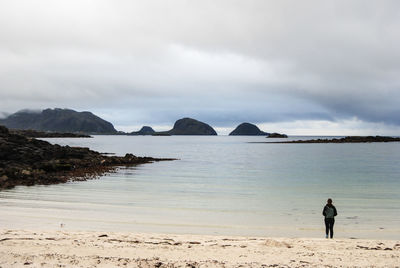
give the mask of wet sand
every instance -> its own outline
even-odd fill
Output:
[[[8,230],[2,229],[0,233],[0,267],[400,267],[400,241],[390,240],[334,239],[314,238],[279,238],[212,236],[201,235],[145,234],[102,232],[44,231]]]

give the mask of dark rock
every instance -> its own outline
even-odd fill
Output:
[[[194,119],[188,118],[184,118],[176,121],[172,130],[164,132],[157,132],[157,134],[165,135],[217,135],[216,131],[210,126],[207,124]]]
[[[163,159],[147,157],[138,157],[131,154],[127,154],[123,157],[113,156],[106,156],[88,148],[53,145],[45,141],[30,138],[9,132],[6,128],[0,126],[0,189],[12,188],[17,185],[49,184],[62,183],[72,180],[84,180],[92,178],[113,170],[119,166],[127,166],[172,159]]]
[[[5,126],[1,126],[0,124],[0,133],[3,134],[8,134],[9,132],[9,131]]]
[[[152,135],[156,133],[150,126],[143,126],[139,131],[130,133],[130,135]]]
[[[48,109],[38,112],[26,111],[21,111],[10,115],[4,119],[0,119],[0,124],[4,125],[9,128],[16,129],[21,129],[25,130],[30,129],[40,131],[63,132],[81,133],[104,134],[113,134],[117,133],[112,124],[98,117],[90,112],[77,112],[73,110],[55,108],[57,109]]]
[[[243,123],[239,125],[228,135],[240,135],[259,136],[265,136],[269,134],[267,133],[262,131],[255,125],[248,123]]]
[[[269,134],[267,138],[287,138],[289,137],[285,134],[276,133],[272,133],[270,134]]]

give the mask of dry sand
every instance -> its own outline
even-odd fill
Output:
[[[101,232],[42,231],[0,230],[0,267],[149,267],[400,267],[400,241],[386,240],[338,239],[294,238],[233,237],[221,236],[144,234]]]

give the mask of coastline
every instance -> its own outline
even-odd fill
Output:
[[[166,158],[138,157],[127,152],[124,156],[108,156],[96,151],[91,150],[86,147],[79,147],[61,146],[57,144],[52,144],[46,141],[33,138],[11,132],[6,127],[0,126],[0,190],[5,189],[10,189],[16,186],[21,185],[31,186],[37,184],[45,185],[63,183],[76,180],[79,181],[96,178],[104,174],[114,171],[120,166],[132,166],[160,161],[171,161],[177,159]]]
[[[335,267],[339,266],[350,267],[396,267],[400,262],[400,241],[392,240],[336,239],[312,238],[279,238],[257,237],[190,235],[106,232],[49,231],[7,230],[3,228],[0,232],[0,267],[7,267],[113,267],[117,266],[128,267],[297,267]]]
[[[396,142],[400,142],[400,137],[380,136],[345,136],[347,137],[339,138],[325,139],[317,138],[319,139],[299,140],[284,141],[268,142],[248,142],[251,143],[261,143],[282,144],[316,144],[316,143],[320,144],[333,143],[337,144],[360,143],[381,143]]]

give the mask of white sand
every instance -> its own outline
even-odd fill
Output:
[[[148,267],[400,267],[400,241],[390,240],[326,239],[300,238],[296,239],[288,238],[238,237],[191,235],[144,234],[99,232],[30,231],[12,230],[0,230],[0,267]]]

